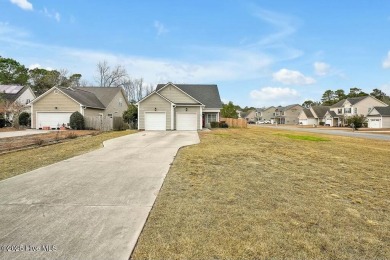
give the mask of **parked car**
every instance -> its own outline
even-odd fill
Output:
[[[257,121],[256,124],[264,124],[264,121]]]
[[[255,122],[253,121],[249,121],[248,124],[255,124]]]

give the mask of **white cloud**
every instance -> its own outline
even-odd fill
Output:
[[[390,51],[389,51],[386,58],[385,59],[382,64],[383,68],[387,69],[390,68]]]
[[[33,10],[33,5],[27,0],[10,0],[10,2],[16,5],[22,9],[25,10]]]
[[[265,87],[258,90],[253,90],[250,92],[250,96],[259,106],[278,105],[286,105],[292,103],[296,103],[299,98],[300,98],[299,94],[296,90],[291,88],[271,87]]]
[[[277,72],[273,73],[273,79],[284,84],[291,85],[308,85],[313,84],[316,82],[314,78],[304,76],[301,72],[286,69],[282,69]]]
[[[36,69],[34,68],[39,68],[42,66],[40,64],[36,63],[35,64],[31,64],[28,68],[31,70]]]
[[[330,68],[331,68],[329,64],[322,62],[315,62],[313,66],[314,66],[315,72],[317,75],[321,76],[325,76],[329,74],[330,72]]]
[[[159,36],[163,34],[168,33],[169,31],[161,22],[157,21],[155,21],[154,24],[154,26],[157,31],[157,36]]]
[[[386,84],[384,84],[377,88],[383,91],[385,93],[387,94],[385,95],[390,95],[390,83]]]
[[[59,13],[55,11],[51,11],[53,12],[48,11],[46,7],[44,7],[43,12],[45,15],[46,16],[50,18],[54,19],[58,22],[60,22],[61,18],[61,17],[60,13]]]

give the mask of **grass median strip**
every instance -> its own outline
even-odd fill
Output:
[[[100,148],[103,142],[110,139],[115,138],[133,133],[136,131],[116,131],[114,132],[106,132],[93,136],[80,137],[67,142],[21,151],[13,152],[1,155],[0,156],[1,167],[0,176],[0,180],[4,179],[54,163],[63,160]]]
[[[390,174],[388,170],[388,156],[390,152],[390,142],[324,135],[312,135],[331,140],[327,142],[298,142],[280,135],[298,135],[302,133],[262,128],[220,130],[201,133],[201,144],[187,147],[180,150],[168,174],[133,254],[132,259],[353,259],[390,259],[390,200]]]
[[[298,140],[313,141],[318,142],[325,141],[329,141],[331,140],[327,139],[321,137],[308,135],[285,134],[275,134],[277,135],[286,137],[291,139]]]

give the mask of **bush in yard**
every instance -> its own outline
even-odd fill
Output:
[[[75,130],[83,130],[85,127],[84,122],[84,118],[80,112],[77,111],[73,113],[72,114],[70,117],[70,127]]]
[[[228,124],[224,121],[222,121],[219,123],[219,127],[222,128],[228,128]]]
[[[31,123],[30,114],[26,112],[22,112],[19,116],[18,121],[19,119],[19,125],[24,126],[29,126]]]
[[[219,123],[217,122],[210,122],[211,129],[212,128],[218,128],[219,127]]]
[[[353,115],[355,116],[348,117],[347,120],[347,124],[355,129],[357,129],[363,127],[366,122],[366,117],[365,119],[364,115]]]
[[[320,127],[321,126],[324,126],[325,124],[325,122],[319,122]]]

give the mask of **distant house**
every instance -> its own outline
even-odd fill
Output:
[[[390,106],[386,106],[388,107],[373,107],[373,109],[368,113],[367,118],[368,124],[368,128],[390,128]]]
[[[273,106],[270,106],[270,107],[259,109],[257,111],[257,116],[259,121],[269,121],[273,123],[275,116],[274,117],[275,109],[277,109]]]
[[[0,102],[0,113],[10,120],[13,118],[13,113],[15,109],[23,111],[30,112],[30,108],[29,103],[36,98],[35,94],[29,86],[11,85],[0,85],[0,98],[3,102]]]
[[[236,110],[237,116],[238,118],[242,118],[242,113],[244,112],[240,110]]]
[[[61,126],[69,124],[71,114],[77,111],[81,113],[83,116],[92,117],[122,117],[124,111],[126,111],[128,107],[126,96],[122,88],[118,87],[93,87],[65,88],[53,87],[31,102],[31,117],[32,128],[40,129],[45,128],[56,129]]]
[[[297,104],[291,104],[293,105],[283,106],[285,107],[280,106],[276,107],[274,114],[276,124],[298,124],[299,122],[298,117],[303,108],[301,105]]]
[[[217,85],[180,84],[166,83],[168,84],[158,84],[156,90],[141,100],[137,103],[138,109],[138,129],[143,130],[198,130],[204,127],[210,127],[212,122],[219,122],[222,105]]]
[[[329,106],[312,106],[312,107],[304,109],[301,111],[298,117],[300,126],[301,125],[314,125],[312,124],[318,125],[323,122],[326,122],[324,121],[324,117],[326,113],[330,108]]]
[[[329,111],[325,115],[325,125],[334,126],[342,126],[346,125],[346,119],[351,116],[356,115],[362,115],[366,117],[371,110],[375,107],[385,107],[389,105],[371,96],[364,96],[362,97],[348,98],[340,101],[330,107]]]
[[[257,121],[256,110],[252,110],[248,111],[245,117],[246,121],[249,122],[255,122]]]

